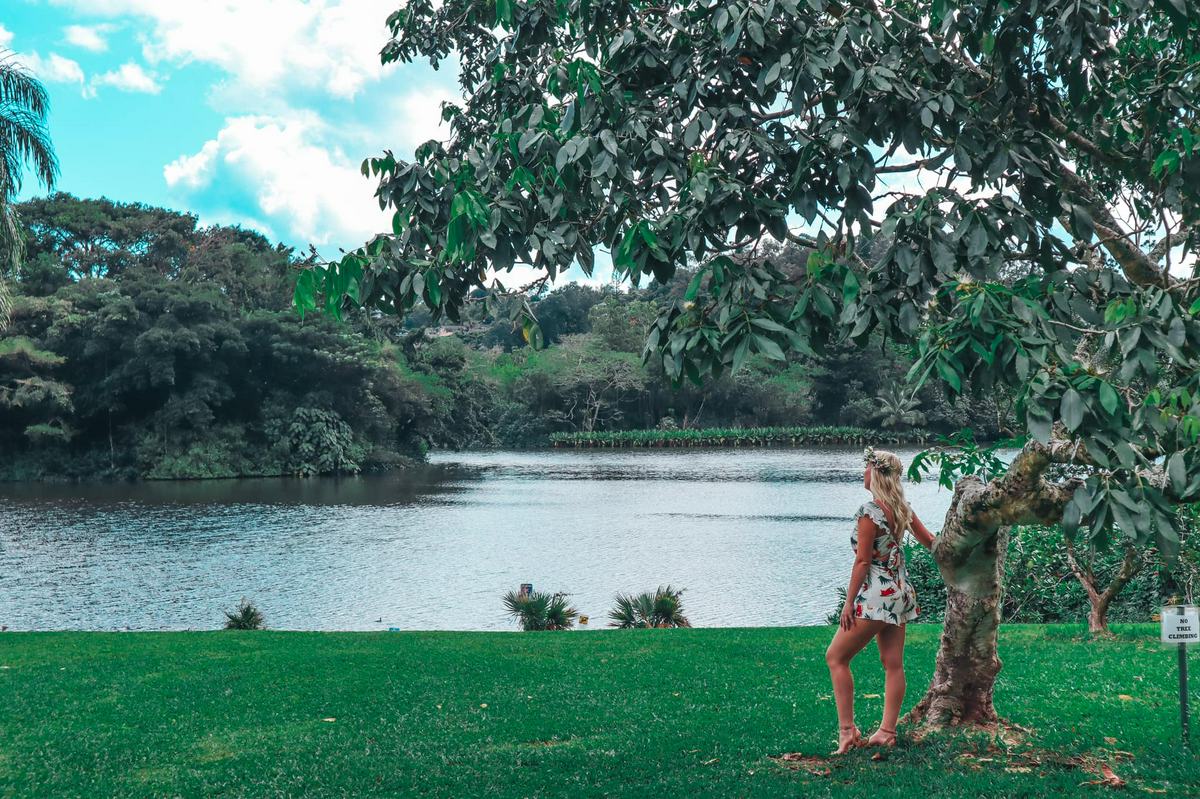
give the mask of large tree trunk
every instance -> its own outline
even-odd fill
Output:
[[[997,647],[1001,608],[1002,572],[1010,525],[1021,523],[1044,523],[1056,521],[1075,487],[1071,484],[1051,485],[1041,479],[1052,458],[1053,448],[1031,443],[1014,461],[1005,477],[986,484],[974,477],[965,477],[958,483],[942,529],[931,548],[948,590],[944,627],[930,688],[905,720],[939,727],[949,725],[992,725],[999,720],[993,703],[995,679],[1002,667]]]
[[[1008,528],[1002,528],[998,533],[990,537],[962,564],[942,567],[948,590],[944,627],[931,684],[925,696],[910,714],[910,718],[919,719],[938,726],[965,724],[990,724],[998,719],[993,705],[994,683],[1002,665],[997,650],[999,624],[1001,619],[1001,580],[1008,539]]]

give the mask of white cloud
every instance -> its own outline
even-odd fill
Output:
[[[0,25],[0,47],[9,47],[15,35],[1,24]]]
[[[107,35],[114,27],[110,25],[96,25],[92,26],[78,25],[71,25],[64,28],[64,38],[67,43],[92,52],[105,52],[108,48]]]
[[[78,83],[82,85],[85,79],[84,73],[80,65],[75,61],[52,52],[45,59],[35,52],[18,54],[17,60],[39,79],[46,82],[57,83]]]
[[[372,183],[361,176],[357,165],[330,141],[332,129],[312,113],[296,113],[287,118],[249,115],[227,119],[221,132],[194,154],[182,156],[164,168],[164,178],[171,189],[206,219],[240,219],[267,232],[275,231],[288,241],[326,246],[351,242],[356,245],[389,226],[374,197]],[[236,208],[241,197],[253,198],[254,210]]]
[[[230,74],[240,90],[262,94],[283,88],[317,90],[339,98],[352,98],[367,85],[383,75],[378,52],[387,34],[385,20],[399,6],[399,0],[209,0],[203,3],[154,0],[53,0],[78,12],[113,17],[133,16],[150,22],[142,50],[151,64],[201,62],[216,65]]]
[[[133,62],[127,62],[115,70],[94,76],[91,82],[91,87],[111,86],[123,92],[157,94],[163,89],[154,76],[150,75],[139,65]]]

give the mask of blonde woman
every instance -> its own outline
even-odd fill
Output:
[[[914,588],[908,580],[902,545],[905,532],[910,530],[919,543],[930,548],[934,537],[908,505],[901,483],[901,462],[894,453],[869,448],[864,454],[865,466],[863,484],[873,497],[857,511],[857,527],[850,541],[856,555],[837,631],[826,653],[839,719],[838,755],[860,745],[893,746],[896,740],[896,728],[906,688],[903,659],[906,623],[915,620],[920,612]],[[886,675],[883,717],[878,729],[864,742],[854,719],[854,684],[849,662],[875,638]]]

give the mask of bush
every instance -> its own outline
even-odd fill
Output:
[[[516,620],[523,631],[564,630],[572,628],[578,615],[578,611],[567,603],[566,595],[561,593],[551,594],[540,592],[528,592],[510,591],[504,595],[503,601],[510,616]]]
[[[654,592],[645,592],[637,595],[619,594],[615,598],[616,606],[609,614],[610,626],[622,629],[647,628],[680,628],[691,627],[690,622],[683,613],[682,598],[683,589],[674,589],[669,585],[660,587]]]
[[[1032,623],[1079,622],[1087,618],[1089,606],[1086,592],[1069,567],[1060,529],[1056,527],[1017,527],[1012,529],[1004,568],[1002,606],[1002,619],[1009,622]],[[1185,593],[1176,586],[1192,581],[1196,560],[1195,536],[1186,536],[1180,560],[1169,569],[1155,550],[1146,552],[1147,564],[1114,599],[1108,614],[1108,621],[1147,621],[1172,595]],[[930,551],[916,544],[906,544],[905,551],[910,579],[916,589],[923,622],[941,622],[944,616],[946,589]],[[1125,554],[1122,547],[1095,550],[1093,569],[1101,586],[1107,585],[1120,565]],[[1082,543],[1077,543],[1083,558],[1088,553]]]
[[[231,630],[259,630],[265,628],[265,615],[244,597],[234,611],[222,611],[227,618],[224,629]]]

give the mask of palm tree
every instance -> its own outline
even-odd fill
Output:
[[[661,586],[654,592],[645,592],[637,595],[619,594],[615,597],[616,607],[609,613],[610,625],[622,629],[643,628],[662,628],[691,627],[690,621],[683,614],[682,597],[683,589],[674,589],[669,585]]]
[[[49,135],[47,125],[49,98],[45,87],[18,63],[11,52],[0,51],[0,329],[6,326],[11,312],[11,296],[5,279],[17,268],[23,253],[23,237],[14,203],[21,188],[24,170],[28,166],[39,181],[49,189],[53,188],[58,172],[58,164]]]
[[[558,630],[571,629],[578,615],[577,610],[568,604],[565,594],[557,593],[552,595],[542,592],[528,592],[510,591],[503,596],[503,601],[508,612],[519,624],[523,631]]]

